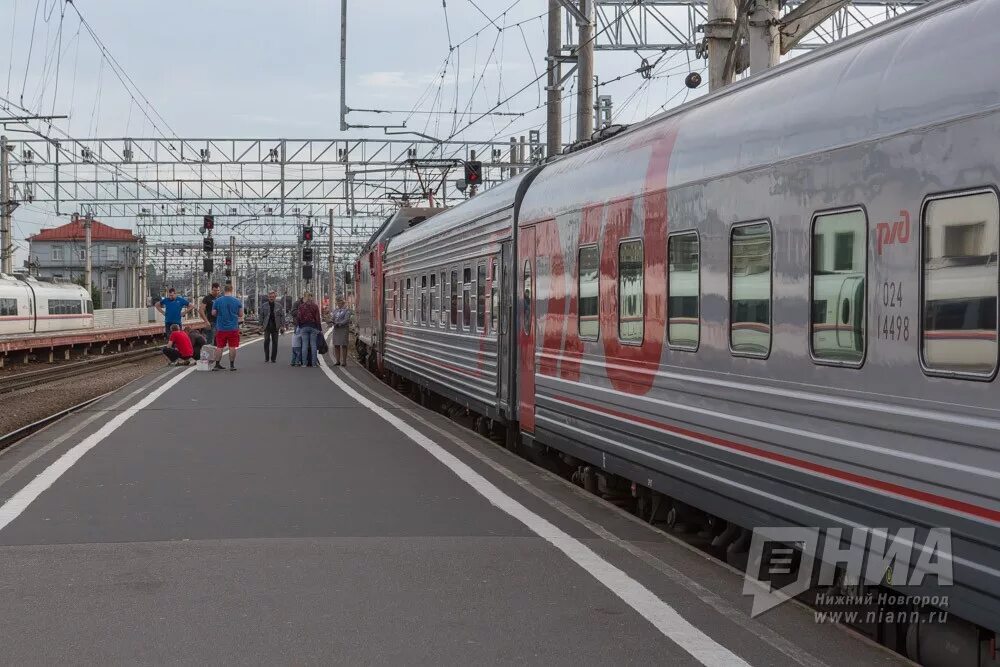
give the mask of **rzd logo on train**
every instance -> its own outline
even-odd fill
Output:
[[[911,233],[910,216],[907,210],[900,210],[900,219],[892,222],[881,222],[876,225],[877,254],[882,256],[883,246],[897,244],[906,244],[909,242]]]

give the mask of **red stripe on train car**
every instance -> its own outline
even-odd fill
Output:
[[[980,506],[928,492],[913,489],[889,482],[831,467],[703,433],[671,425],[663,422],[592,404],[565,396],[554,396],[558,400],[633,423],[665,431],[725,448],[783,464],[914,500],[1000,523],[1000,511]]]

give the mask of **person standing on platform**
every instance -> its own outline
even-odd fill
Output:
[[[302,354],[300,359],[308,366],[318,367],[317,337],[322,335],[322,328],[320,311],[311,293],[307,292],[304,296],[297,313],[297,322],[300,329]]]
[[[190,364],[194,354],[193,345],[191,340],[187,333],[181,329],[180,325],[173,323],[170,327],[170,333],[167,345],[162,349],[162,353],[168,358],[168,365],[173,366],[182,365],[186,366]]]
[[[199,310],[202,319],[209,323],[210,329],[208,339],[214,343],[216,330],[215,326],[216,318],[212,313],[214,300],[220,296],[220,284],[216,282],[211,284],[211,290],[209,294],[202,298]]]
[[[213,303],[213,314],[216,318],[216,334],[215,341],[216,349],[214,370],[222,370],[221,359],[225,347],[229,346],[229,365],[231,371],[235,371],[235,360],[240,341],[240,332],[239,327],[244,315],[243,304],[233,296],[233,288],[231,284],[226,284],[223,296],[215,299]]]
[[[336,309],[332,311],[333,330],[331,341],[334,350],[335,366],[347,366],[349,327],[352,313],[350,309],[346,308],[345,301],[342,297],[338,297],[336,301]]]
[[[301,366],[303,362],[301,351],[302,339],[301,330],[298,323],[298,310],[304,300],[300,297],[293,302],[290,312],[293,327],[292,350],[292,354],[291,367]]]
[[[183,316],[191,311],[193,308],[187,300],[177,295],[175,288],[171,287],[168,291],[167,296],[160,300],[155,307],[158,312],[164,316],[165,328],[165,334],[169,338],[171,331],[171,326],[175,324],[182,329],[183,327]]]
[[[259,322],[264,332],[264,342],[265,362],[276,363],[279,333],[284,333],[284,320],[285,316],[283,306],[277,298],[277,292],[273,290],[268,293],[268,300],[262,304],[259,314]]]

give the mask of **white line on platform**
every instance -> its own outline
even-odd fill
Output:
[[[49,488],[87,453],[121,426],[133,416],[145,408],[183,379],[196,370],[196,366],[192,366],[168,380],[137,403],[115,416],[98,430],[67,451],[0,507],[0,532],[19,516],[45,491]],[[262,339],[253,339],[241,347],[255,343]]]
[[[379,394],[376,390],[368,386],[356,375],[348,371],[344,376],[358,389],[400,413],[404,414],[452,443],[561,513],[585,527],[602,539],[622,549],[663,574],[672,582],[686,589],[721,615],[752,633],[762,641],[803,667],[827,667],[827,664],[771,628],[748,615],[723,597],[693,579],[655,555],[616,535],[599,523],[587,518],[566,504],[542,490],[538,486],[491,457],[457,435],[428,420],[415,410]],[[602,508],[620,512],[621,516],[701,558],[705,558],[705,554],[616,506],[608,504],[597,496],[566,480],[545,470],[535,471],[546,479],[566,486],[568,490],[593,503],[599,503]],[[487,438],[469,431],[464,436],[481,440],[486,446],[495,448],[498,455],[517,459],[517,455],[504,448],[499,448]],[[724,563],[715,562],[721,568],[725,568],[742,580],[743,573]],[[802,609],[811,615],[813,611],[803,605]]]
[[[553,545],[651,623],[664,635],[705,665],[716,666],[732,666],[749,664],[686,620],[672,608],[640,583],[598,555],[581,542],[516,501],[466,464],[406,422],[363,396],[331,370],[322,357],[320,363],[325,374],[343,391],[401,432],[437,459],[491,503],[525,525],[533,532]]]
[[[150,404],[189,374],[194,371],[192,367],[173,377],[130,408],[115,416],[97,431],[84,439],[65,453],[7,501],[0,509],[0,530],[2,530],[19,516],[34,501],[88,452],[132,417]]]

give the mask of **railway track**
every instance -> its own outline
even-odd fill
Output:
[[[24,426],[6,434],[0,435],[0,452],[16,444],[21,440],[38,431],[67,415],[85,408],[111,395],[115,391],[112,391],[93,398],[89,399]]]
[[[98,371],[121,364],[150,358],[160,353],[158,348],[137,350],[96,357],[90,360],[60,365],[55,367],[42,370],[19,373],[9,378],[0,381],[0,395],[6,394],[33,387]]]

